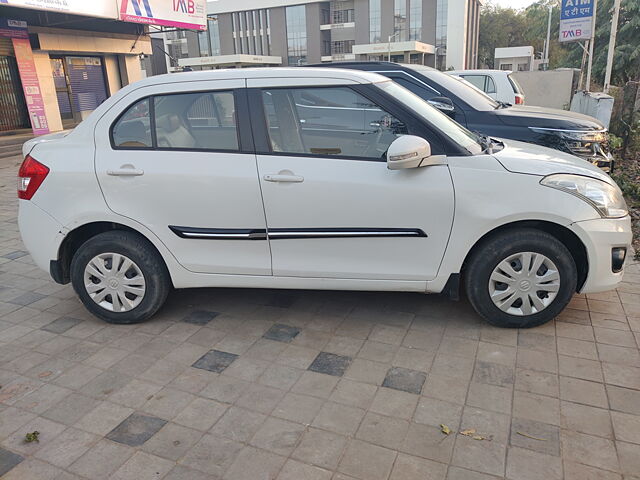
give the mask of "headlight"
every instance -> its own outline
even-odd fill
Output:
[[[617,186],[589,177],[567,174],[553,174],[543,178],[540,182],[543,185],[565,191],[575,195],[593,206],[600,214],[603,218],[617,218],[626,216],[628,212],[627,206],[621,191]]]

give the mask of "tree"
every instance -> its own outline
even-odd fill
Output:
[[[622,0],[621,3],[611,83],[616,84],[623,84],[630,80],[640,80],[640,2],[636,0]],[[594,46],[594,54],[592,72],[593,81],[600,84],[604,83],[604,78],[611,27],[611,17],[614,0],[598,0],[596,23],[596,36]],[[567,65],[579,68],[582,56],[582,49],[577,45],[573,45],[566,61]]]
[[[525,18],[521,16],[519,12],[510,8],[502,8],[489,3],[482,8],[480,19],[478,56],[479,64],[493,69],[494,61],[495,48],[500,47],[504,47],[525,45],[523,35],[525,28]]]
[[[548,15],[548,5],[553,5],[550,41],[550,68],[567,67],[580,68],[583,50],[576,42],[559,42],[559,0],[540,0],[521,10],[505,9],[488,3],[481,9],[479,43],[479,62],[491,68],[494,64],[494,52],[496,47],[502,47],[532,45],[535,52],[542,52],[546,38]],[[640,79],[640,0],[622,0],[612,75],[612,84],[622,84],[631,79]],[[594,82],[603,84],[611,25],[611,11],[615,0],[598,0],[598,6],[592,77]]]

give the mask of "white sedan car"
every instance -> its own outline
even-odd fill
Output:
[[[134,323],[152,316],[162,305],[170,288],[229,287],[399,291],[448,294],[455,299],[462,288],[477,312],[494,325],[525,328],[546,322],[560,313],[575,292],[596,292],[615,288],[621,280],[624,258],[631,239],[630,219],[621,192],[609,176],[576,157],[535,145],[477,137],[406,89],[377,74],[342,69],[262,68],[206,71],[152,77],[123,88],[97,108],[76,130],[35,138],[24,145],[25,160],[19,171],[19,225],[23,239],[35,262],[59,283],[71,283],[87,309],[112,323]]]
[[[446,73],[462,78],[495,100],[501,102],[513,105],[524,105],[525,101],[525,96],[522,88],[513,76],[512,71],[504,70],[479,69],[477,70],[471,70],[447,71]]]

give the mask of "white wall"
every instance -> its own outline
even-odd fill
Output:
[[[512,74],[524,91],[525,99],[525,105],[529,105],[563,109],[568,110],[571,101],[574,70],[569,69],[565,70],[532,71],[516,72]]]
[[[467,41],[466,36],[468,18],[467,17],[467,0],[448,0],[447,25],[447,54],[446,58],[447,68],[452,67],[457,70],[465,69],[465,66]]]

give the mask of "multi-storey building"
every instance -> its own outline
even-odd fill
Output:
[[[209,19],[207,32],[187,32],[183,38],[165,39],[166,47],[176,54],[168,61],[179,64],[174,66],[202,69],[259,65],[299,65],[342,60],[386,60],[424,64],[444,69],[452,67],[458,69],[477,68],[479,12],[481,0],[334,0],[330,1],[304,0],[218,0],[207,3]]]

